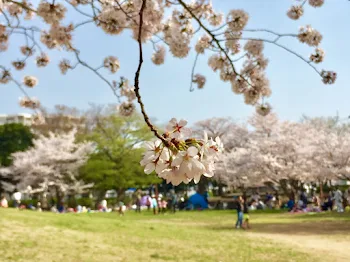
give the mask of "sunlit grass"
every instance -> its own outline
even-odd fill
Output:
[[[151,212],[144,212],[140,214],[129,212],[122,218],[115,213],[77,214],[63,214],[41,213],[30,211],[6,210],[0,208],[0,247],[1,261],[75,261],[206,261],[267,261],[272,262],[295,261],[320,261],[320,256],[311,254],[305,250],[274,241],[273,237],[262,238],[263,234],[269,235],[277,233],[298,234],[306,230],[306,234],[319,234],[324,223],[342,223],[339,232],[349,233],[350,214],[334,214],[296,215],[276,213],[265,214],[257,212],[251,214],[253,228],[250,232],[233,229],[236,217],[235,211],[217,211],[179,212],[174,215],[170,214],[154,216]],[[333,261],[327,260],[324,256],[322,261]]]

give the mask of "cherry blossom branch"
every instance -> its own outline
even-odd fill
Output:
[[[22,31],[15,31],[12,33],[18,34],[22,34],[24,35],[32,41],[34,46],[38,47],[39,51],[42,52],[43,52],[40,46],[35,39],[34,35],[34,31],[30,31],[32,32],[32,35],[30,35],[28,34],[26,29],[23,29],[23,33]]]
[[[182,5],[185,10],[189,12],[189,13],[197,22],[200,26],[204,30],[211,36],[213,41],[217,44],[218,48],[223,52],[228,60],[231,61],[230,58],[225,50],[220,44],[220,43],[216,38],[214,34],[208,29],[204,26],[200,19],[196,17],[196,16],[192,11],[182,0],[178,0],[181,5]],[[231,65],[231,66],[234,73],[238,75],[238,74],[232,62]]]
[[[80,64],[85,67],[89,69],[93,72],[107,84],[111,89],[113,93],[117,98],[120,103],[120,97],[117,93],[115,88],[114,87],[106,78],[101,75],[98,71],[100,68],[95,69],[89,65],[84,61],[80,58],[79,51],[76,49],[72,48],[78,62]]]
[[[268,29],[244,29],[241,31],[248,32],[265,32],[273,34],[277,36],[284,37],[296,37],[299,35],[290,33],[286,34],[281,34]]]
[[[10,81],[12,81],[19,89],[24,95],[24,96],[30,100],[30,98],[29,94],[25,91],[20,83],[12,77],[11,73],[9,76],[10,76]],[[4,71],[9,72],[9,70],[7,70],[4,66],[0,65],[0,68]]]
[[[233,63],[229,55],[226,51],[221,45],[220,42],[212,32],[205,26],[204,25],[201,21],[192,11],[182,0],[178,0],[185,10],[189,12],[189,13],[197,22],[200,26],[205,31],[211,36],[212,40],[213,41],[214,41],[222,53],[223,53],[230,63],[232,70],[235,74],[236,75],[240,77],[250,86],[251,86],[251,83],[244,77],[237,72]]]
[[[317,74],[321,75],[321,71],[320,73],[317,68],[312,64],[311,65],[311,61],[306,60],[304,57],[292,50],[285,46],[278,43],[279,37],[278,37],[274,40],[264,39],[260,38],[246,37],[236,37],[238,38],[223,39],[217,40],[221,42],[223,41],[232,40],[242,39],[240,40],[252,40],[266,42],[272,44],[273,44],[279,47],[296,56],[302,60],[306,63],[317,72]]]
[[[159,134],[157,129],[153,126],[145,110],[144,104],[143,104],[139,90],[139,77],[143,62],[143,54],[141,37],[142,33],[143,17],[143,12],[146,6],[146,1],[148,0],[142,0],[142,4],[141,8],[139,12],[140,19],[139,26],[138,38],[139,54],[139,62],[137,70],[135,74],[134,83],[134,89],[137,99],[137,100],[140,105],[141,111],[145,121],[148,126],[153,133],[158,138],[168,147],[170,147],[170,142],[166,141],[164,137]]]
[[[233,62],[237,62],[247,56],[247,53],[244,53],[243,55],[234,60],[231,61]]]
[[[27,5],[23,3],[18,2],[11,0],[7,0],[7,2],[15,4],[23,8],[24,9],[31,11],[35,13],[37,12],[37,11],[31,8]]]
[[[75,25],[74,24],[74,29],[75,29],[86,24],[87,24],[95,22],[94,20],[88,20],[84,21]]]

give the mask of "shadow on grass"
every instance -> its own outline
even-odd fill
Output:
[[[316,222],[312,222],[290,223],[292,224],[284,223],[264,223],[252,224],[252,229],[246,231],[251,232],[273,234],[300,235],[342,235],[350,233],[350,221],[318,221]],[[211,225],[209,228],[216,231],[237,231],[233,225]]]

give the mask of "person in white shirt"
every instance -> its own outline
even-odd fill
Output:
[[[21,192],[17,191],[13,194],[13,199],[14,197],[16,207],[19,208],[21,202],[21,198],[22,196]]]
[[[260,194],[259,196],[258,192],[256,192],[252,195],[251,199],[255,201],[257,203],[259,203],[260,199]]]
[[[105,212],[107,211],[107,202],[104,198],[104,201],[103,199],[101,203],[102,211]]]
[[[335,204],[337,208],[337,212],[342,212],[344,211],[343,206],[343,195],[340,189],[338,187],[337,189],[334,193],[334,195],[333,199],[335,200]]]

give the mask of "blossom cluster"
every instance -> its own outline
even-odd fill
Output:
[[[291,6],[287,13],[287,16],[292,19],[294,20],[298,20],[304,14],[304,10],[303,5],[305,4],[306,0],[300,5],[295,5]],[[308,0],[309,5],[315,8],[320,7],[324,4],[324,0]]]
[[[140,163],[144,168],[145,173],[149,174],[155,171],[159,177],[174,185],[178,185],[182,182],[186,184],[193,180],[197,184],[200,180],[201,176],[211,177],[214,175],[215,167],[214,163],[223,151],[224,150],[223,145],[219,137],[209,139],[205,132],[202,139],[191,138],[192,130],[186,127],[188,121],[182,120],[178,121],[174,118],[172,118],[166,127],[166,132],[163,136],[164,141],[159,139],[151,142],[146,142],[144,146],[146,150]]]
[[[114,82],[114,88],[118,88],[121,96],[126,98],[127,100],[121,103],[117,106],[117,110],[121,116],[129,116],[133,114],[135,110],[135,106],[133,102],[136,98],[136,95],[134,90],[134,86],[130,86],[128,79],[121,77],[120,82]]]

